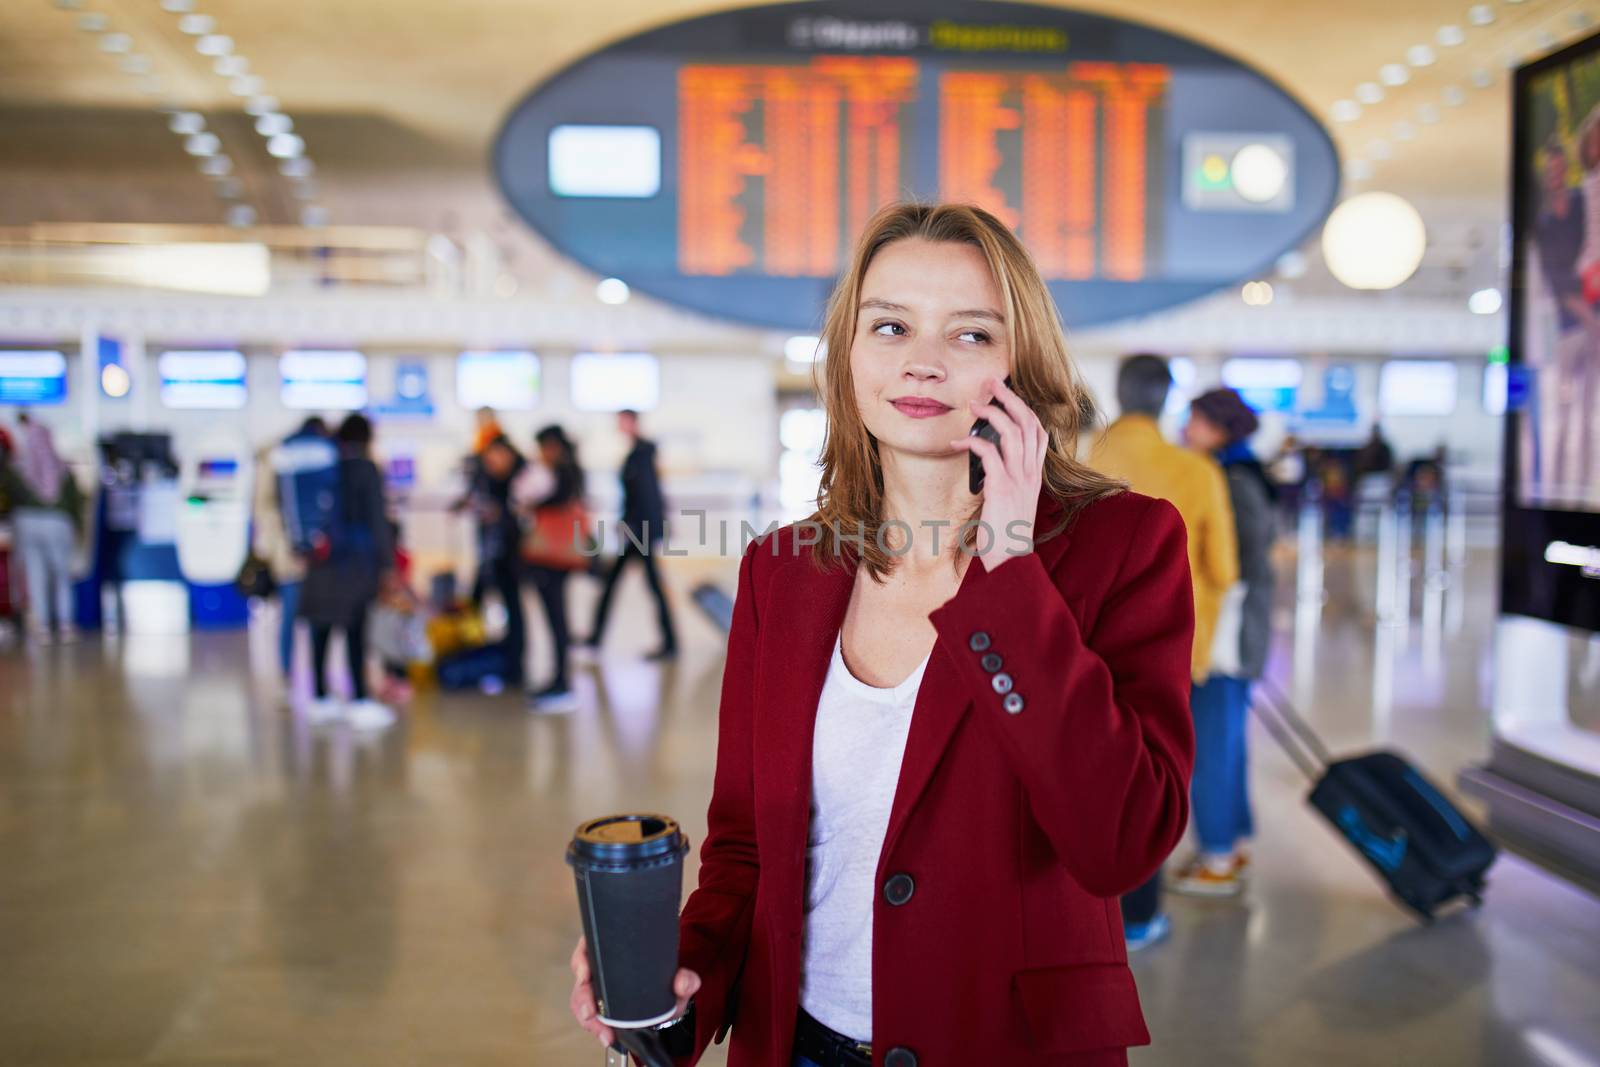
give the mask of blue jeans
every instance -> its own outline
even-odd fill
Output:
[[[285,678],[289,677],[292,671],[294,640],[302,582],[286,582],[279,584],[277,591],[280,600],[281,614],[279,637],[280,664]]]
[[[1191,704],[1196,734],[1196,754],[1192,784],[1192,801],[1197,835],[1203,852],[1220,855],[1232,852],[1238,840],[1253,835],[1253,824],[1248,795],[1248,774],[1246,731],[1250,693],[1250,680],[1215,674],[1193,690]]]
[[[791,1067],[819,1067],[815,1062],[804,1055],[796,1054],[793,1060]]]

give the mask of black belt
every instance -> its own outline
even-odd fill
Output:
[[[794,1052],[813,1061],[820,1067],[872,1067],[871,1044],[860,1043],[829,1028],[801,1009],[797,1020],[794,1047]]]

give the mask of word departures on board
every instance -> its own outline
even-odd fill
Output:
[[[530,94],[507,119],[496,146],[495,167],[504,194],[525,220],[577,260],[638,289],[698,310],[773,327],[811,329],[856,237],[876,208],[901,198],[968,202],[987,208],[1016,230],[1036,258],[1070,326],[1091,325],[1170,306],[1259,273],[1321,222],[1337,194],[1337,157],[1326,131],[1297,102],[1255,70],[1194,42],[1124,20],[1033,5],[945,0],[926,3],[824,2],[735,10],[660,27],[578,60]]]

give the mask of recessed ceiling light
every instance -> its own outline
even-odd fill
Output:
[[[272,136],[268,141],[267,148],[270,155],[280,159],[290,159],[297,158],[303,155],[305,146],[303,139],[291,133],[285,133]]]
[[[254,225],[257,220],[256,210],[248,204],[237,204],[229,207],[226,218],[228,225],[237,228],[244,228]]]
[[[1351,122],[1359,119],[1362,113],[1362,106],[1355,101],[1346,99],[1335,102],[1331,109],[1331,117],[1337,122]]]
[[[234,78],[247,74],[249,69],[249,62],[247,58],[234,54],[230,54],[218,57],[213,65],[213,71],[221,77]]]
[[[173,133],[186,136],[197,134],[203,131],[205,127],[205,121],[203,116],[197,112],[189,111],[180,111],[173,114],[169,120],[169,128]]]
[[[150,76],[142,79],[139,87],[142,92],[152,96],[161,97],[165,95],[165,86],[159,77]]]
[[[54,0],[54,6],[59,9],[66,10],[75,10],[79,9],[83,6],[84,0]]]
[[[604,279],[596,285],[596,296],[603,303],[614,306],[626,303],[630,296],[629,286],[621,279],[612,277]]]
[[[1417,44],[1407,50],[1407,62],[1414,67],[1424,67],[1434,64],[1436,57],[1434,50],[1426,44]]]
[[[1411,123],[1404,121],[1396,123],[1393,129],[1393,135],[1396,140],[1406,142],[1415,140],[1416,136],[1416,129]]]
[[[210,16],[202,14],[184,14],[178,21],[179,30],[185,34],[198,37],[211,33],[215,27],[215,20]]]
[[[1469,299],[1469,309],[1473,314],[1484,315],[1493,315],[1498,313],[1503,305],[1503,298],[1500,290],[1493,288],[1486,288],[1474,292]]]
[[[131,36],[126,33],[117,32],[104,34],[99,41],[99,49],[110,54],[125,54],[131,50],[133,42]]]
[[[278,113],[269,113],[258,117],[255,124],[256,132],[264,137],[271,137],[292,132],[293,128],[293,122],[288,116]]]
[[[1418,120],[1425,124],[1435,124],[1439,122],[1441,118],[1441,114],[1437,105],[1429,103],[1420,106],[1418,110]]]
[[[1410,73],[1404,65],[1396,63],[1383,65],[1378,76],[1383,84],[1392,87],[1396,87],[1406,84],[1410,78]]]
[[[227,55],[233,51],[234,45],[232,38],[226,35],[208,33],[197,40],[196,49],[201,55],[214,56]]]
[[[1446,105],[1452,107],[1458,107],[1465,103],[1466,97],[1465,91],[1458,86],[1452,85],[1442,89],[1441,98]]]
[[[194,0],[161,0],[161,6],[164,11],[176,14],[185,14],[193,11],[195,4]]]
[[[217,154],[203,160],[200,166],[201,172],[207,176],[219,178],[228,176],[233,170],[233,162],[229,156],[221,154]]]
[[[1494,12],[1489,4],[1478,4],[1471,7],[1468,12],[1468,21],[1475,26],[1486,26],[1492,24],[1495,20]]]
[[[255,75],[245,75],[232,79],[229,86],[230,92],[236,96],[247,98],[256,96],[260,94],[264,85],[263,79]]]
[[[90,12],[80,16],[77,22],[78,28],[84,32],[97,33],[103,32],[107,28],[108,22],[107,17],[102,13]]]
[[[284,160],[280,165],[279,172],[286,177],[300,179],[309,177],[315,170],[314,165],[310,159],[303,156]]]
[[[208,132],[201,132],[188,137],[185,142],[185,150],[193,156],[202,157],[215,155],[220,150],[220,140],[215,134]]]
[[[1473,71],[1471,75],[1471,82],[1473,86],[1480,89],[1487,88],[1493,84],[1494,78],[1492,72],[1481,68]]]
[[[1437,32],[1436,40],[1439,45],[1445,47],[1456,47],[1465,42],[1465,32],[1459,25],[1449,24],[1441,27]]]
[[[1365,82],[1358,85],[1355,90],[1355,96],[1362,104],[1373,105],[1381,102],[1384,98],[1383,89],[1377,84],[1373,82]]]
[[[258,117],[265,114],[278,111],[279,103],[275,97],[263,95],[258,95],[250,98],[245,106],[246,113],[252,116]]]

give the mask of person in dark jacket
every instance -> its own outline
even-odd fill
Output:
[[[569,629],[567,617],[567,578],[574,568],[555,556],[539,556],[525,560],[527,576],[539,595],[553,642],[554,675],[549,684],[529,694],[530,702],[539,711],[565,711],[575,709],[575,699],[569,680]],[[573,505],[583,502],[585,482],[574,444],[559,425],[549,425],[535,435],[541,460],[552,476],[547,492],[530,506],[537,524],[539,515],[562,516],[573,514]],[[573,564],[585,562],[581,556],[573,560]]]
[[[618,416],[618,429],[633,442],[622,469],[623,506],[621,520],[623,541],[619,555],[607,577],[588,639],[581,643],[590,647],[598,646],[603,639],[612,597],[621,574],[632,558],[641,560],[656,602],[661,644],[648,658],[660,660],[676,657],[677,646],[671,614],[660,579],[655,553],[665,537],[665,504],[656,467],[656,445],[640,435],[638,413],[625,409]]]
[[[503,641],[507,674],[501,679],[509,688],[523,685],[527,647],[525,612],[522,603],[520,546],[522,535],[522,523],[512,498],[513,487],[528,466],[525,458],[504,435],[494,439],[484,448],[480,458],[481,471],[473,486],[471,504],[478,519],[481,575],[485,586],[498,594],[506,611],[506,626]]]
[[[368,698],[365,675],[367,616],[385,581],[392,579],[394,555],[391,527],[387,519],[382,478],[370,455],[373,432],[369,419],[354,413],[341,422],[335,436],[340,452],[338,515],[323,544],[311,553],[301,591],[300,612],[311,628],[315,701],[311,709],[312,718],[327,719],[346,715],[353,726],[379,729],[393,723],[395,716],[387,707]],[[347,707],[332,697],[328,683],[327,656],[333,630],[344,631],[351,684],[351,702]]]
[[[1192,786],[1193,820],[1200,843],[1199,853],[1174,874],[1171,885],[1176,892],[1207,896],[1233,896],[1241,891],[1249,860],[1244,844],[1254,832],[1249,800],[1246,731],[1251,683],[1262,676],[1270,642],[1273,574],[1270,552],[1273,541],[1276,489],[1247,443],[1258,427],[1258,418],[1233,389],[1218,388],[1193,400],[1184,439],[1191,448],[1214,456],[1224,469],[1236,524],[1239,580],[1225,597],[1212,648],[1210,677],[1194,690],[1192,705],[1196,731],[1196,759]]]

